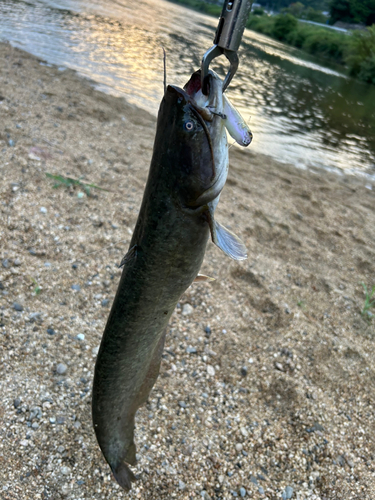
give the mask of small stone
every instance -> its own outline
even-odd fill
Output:
[[[186,348],[186,352],[189,354],[197,353],[197,349],[194,347],[189,346],[189,347]]]
[[[235,448],[237,452],[241,452],[243,448],[243,447],[242,443],[237,443],[235,446]]]
[[[79,284],[73,284],[71,287],[72,290],[79,291],[81,290],[81,288]]]
[[[82,199],[84,197],[84,193],[80,191],[80,192],[77,193],[77,195],[78,199]]]
[[[42,321],[41,315],[43,314],[40,312],[34,312],[36,313],[31,313],[29,316],[29,320],[32,324],[33,323],[37,321]]]
[[[20,442],[21,446],[25,446],[24,447],[28,446],[29,442],[28,440],[21,440]]]
[[[192,314],[194,310],[194,309],[189,303],[185,303],[182,310],[182,314],[186,316]]]
[[[218,478],[219,483],[222,484],[223,484],[225,477],[224,475],[219,475]]]
[[[284,371],[283,366],[281,363],[277,362],[275,362],[275,368],[280,371]]]
[[[186,489],[186,485],[183,481],[179,480],[179,487],[178,485],[179,490],[183,491],[184,490]]]
[[[39,424],[37,422],[33,422],[31,426],[34,430],[38,429],[39,428]]]
[[[264,495],[264,490],[262,486],[261,485],[258,489],[259,493],[262,495]]]
[[[186,408],[187,406],[185,402],[183,401],[179,401],[178,403],[181,408]]]
[[[13,306],[13,309],[19,312],[22,312],[23,310],[23,306],[20,304],[16,302],[14,302],[12,308]]]
[[[47,212],[47,208],[45,207],[41,207],[40,210],[41,213],[46,214]]]
[[[245,427],[241,427],[240,429],[241,433],[244,437],[247,437],[248,436],[248,432],[246,428]]]
[[[242,498],[246,496],[246,489],[244,487],[240,487],[239,494],[240,492],[240,495]]]
[[[52,336],[53,334],[54,336],[56,332],[55,332],[53,328],[47,328],[47,333]]]
[[[109,299],[103,299],[101,303],[102,307],[104,307],[108,306],[109,302],[110,302]]]
[[[83,341],[85,339],[85,335],[81,333],[79,334],[77,334],[76,338],[78,339],[76,340]]]
[[[14,408],[18,408],[19,407],[21,403],[21,399],[17,397],[18,398],[15,398],[13,403],[14,407]]]
[[[58,445],[57,452],[61,454],[65,451],[65,447],[61,445],[59,447]]]
[[[57,424],[61,425],[64,424],[66,419],[65,418],[63,415],[59,415],[56,420]]]
[[[215,368],[211,365],[207,365],[207,372],[209,376],[215,376]]]
[[[211,330],[210,326],[206,326],[204,330],[206,334],[206,337],[209,337],[211,334],[212,333]]]
[[[51,424],[55,424],[56,422],[56,418],[54,417],[50,417],[49,420]]]
[[[291,499],[293,495],[293,491],[294,491],[292,487],[288,486],[285,489],[285,499],[287,500]]]
[[[37,406],[30,409],[29,417],[30,422],[31,421],[36,418],[39,419],[42,417],[42,409],[39,407]]]
[[[3,267],[7,269],[10,266],[9,261],[8,259],[3,259],[2,264]]]
[[[258,486],[258,482],[256,477],[252,475],[250,476],[250,480],[254,485]]]
[[[247,375],[248,371],[247,367],[245,366],[244,365],[241,369],[241,374],[244,378]]]
[[[8,143],[10,147],[14,147],[15,143],[14,140],[10,139],[9,139]]]
[[[20,259],[16,258],[13,263],[14,265],[14,266],[18,267],[22,265],[22,263]]]
[[[66,365],[63,363],[59,363],[56,368],[56,370],[57,374],[62,375],[66,374],[66,373],[68,369],[67,365]]]
[[[63,475],[69,475],[71,471],[72,470],[68,467],[66,466],[62,466],[60,470]]]

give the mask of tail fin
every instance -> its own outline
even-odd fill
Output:
[[[131,482],[135,482],[137,479],[133,473],[127,465],[123,462],[115,469],[112,469],[113,474],[116,480],[121,487],[127,491],[131,490]]]

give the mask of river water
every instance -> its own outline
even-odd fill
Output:
[[[167,82],[182,86],[199,66],[202,55],[212,44],[217,20],[163,0],[0,0],[0,38],[62,68],[69,67],[97,82],[98,88],[112,94],[124,96],[128,101],[156,114],[163,92],[163,72],[162,47],[167,51]],[[342,170],[375,179],[375,87],[349,79],[336,68],[324,66],[295,49],[246,29],[240,51],[240,67],[227,92],[231,100],[250,124],[254,137],[251,149],[270,155],[280,161],[294,164],[302,168]],[[223,77],[227,70],[226,58],[220,58],[211,66]]]

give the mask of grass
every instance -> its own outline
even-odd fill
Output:
[[[36,296],[38,296],[41,292],[41,288],[38,284],[36,280],[34,278],[30,277],[31,280],[35,286],[33,291]]]
[[[90,189],[94,188],[99,190],[108,191],[107,189],[103,188],[91,183],[87,183],[83,182],[79,179],[75,179],[70,177],[60,175],[56,175],[46,172],[46,177],[55,181],[55,183],[52,187],[56,189],[60,187],[70,188],[79,187],[85,192],[87,196],[91,195]]]
[[[370,311],[371,308],[375,308],[375,296],[373,300],[372,298],[375,293],[375,284],[372,288],[370,292],[369,291],[366,285],[363,282],[361,283],[364,289],[365,293],[365,303],[361,313],[361,315],[367,319],[371,319],[372,315]]]

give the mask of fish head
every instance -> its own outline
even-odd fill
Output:
[[[158,119],[158,131],[163,130],[164,144],[163,151],[165,156],[163,162],[169,165],[169,182],[173,184],[173,189],[184,206],[190,208],[197,208],[205,205],[218,197],[226,181],[228,166],[228,151],[223,112],[224,105],[221,80],[217,75],[210,71],[209,80],[209,92],[207,96],[202,93],[200,71],[196,71],[183,89],[172,85],[167,87],[161,106]]]

